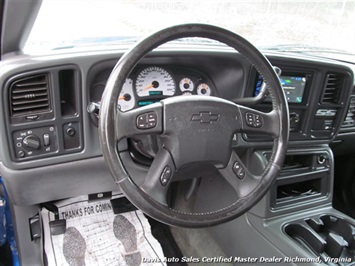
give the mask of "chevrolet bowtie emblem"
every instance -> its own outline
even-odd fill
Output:
[[[200,123],[211,123],[218,120],[220,115],[214,114],[213,114],[210,112],[199,112],[201,113],[192,115],[191,120],[192,121],[200,121]]]

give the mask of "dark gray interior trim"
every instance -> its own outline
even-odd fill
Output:
[[[9,53],[14,53],[18,52],[22,50],[29,35],[38,13],[42,3],[42,0],[28,0],[24,1],[12,0],[4,0],[4,15],[1,34],[1,55]]]
[[[226,254],[226,257],[231,256],[234,258],[243,257],[248,257],[255,258],[257,253],[258,260],[261,257],[269,258],[278,257],[282,258],[286,257],[293,258],[313,258],[315,257],[300,246],[283,232],[283,226],[291,221],[299,219],[316,217],[327,214],[341,218],[353,224],[354,220],[333,208],[329,205],[320,205],[308,210],[303,210],[286,215],[280,216],[273,219],[264,219],[249,213],[244,215],[239,218],[225,224],[213,227],[207,229]],[[320,263],[307,263],[307,265],[312,265],[316,266]],[[299,263],[290,263],[290,265],[299,265]],[[239,241],[241,244],[235,244]]]
[[[11,200],[14,205],[29,205],[71,197],[86,194],[117,190],[118,188],[114,182],[102,156],[89,159],[37,168],[29,169],[25,171],[17,170],[12,170],[0,163],[0,172],[2,173],[6,188]]]
[[[77,65],[82,78],[82,82],[80,88],[81,92],[83,128],[83,138],[85,147],[81,152],[46,158],[19,163],[11,160],[10,153],[10,148],[8,144],[6,126],[0,128],[0,141],[2,148],[0,151],[0,157],[2,157],[3,164],[12,169],[23,169],[61,163],[89,158],[102,155],[98,139],[97,129],[93,124],[89,116],[86,112],[86,106],[89,100],[89,88],[93,80],[92,76],[97,70],[93,71],[96,66],[104,66],[99,63],[112,62],[118,60],[127,47],[123,46],[110,50],[83,51],[78,49],[69,54],[65,54],[59,51],[54,51],[51,55],[41,56],[34,56],[20,55],[6,58],[0,63],[2,71],[0,74],[0,79],[3,85],[12,77],[16,75],[34,71],[44,70],[65,65]],[[273,62],[279,63],[283,61],[285,66],[300,65],[304,64],[323,69],[326,67],[347,70],[351,72],[355,72],[355,66],[350,64],[340,63],[333,60],[322,59],[301,55],[296,59],[294,55],[286,54],[286,55],[267,52],[266,56]],[[145,63],[161,63],[172,64],[171,57],[179,58],[179,60],[184,59],[189,55],[202,56],[207,54],[206,48],[199,47],[183,47],[178,50],[171,47],[167,48],[162,48],[157,51],[155,51],[147,57]],[[327,144],[332,140],[328,139],[308,139],[293,141],[291,132],[291,140],[288,146],[294,148]],[[268,149],[271,147],[271,143],[267,141],[249,142],[240,137],[233,144],[239,148],[255,148]],[[229,62],[233,63],[243,58],[242,56],[226,49],[208,52],[208,56],[213,56],[221,60],[227,58],[232,58]],[[0,124],[6,125],[4,101],[0,101]],[[242,86],[238,92],[238,96],[245,93],[247,84],[237,83]],[[248,65],[245,61],[241,61],[240,70],[246,71]],[[6,86],[2,86],[0,94],[0,98],[4,98]],[[222,79],[222,72],[217,75],[210,78],[214,79]],[[222,98],[232,96],[223,92]],[[213,72],[212,70],[219,71],[215,67],[206,72]],[[346,144],[340,144],[347,149]],[[164,57],[168,61],[162,61]]]
[[[29,219],[37,215],[39,210],[39,206],[35,205],[27,206],[15,206],[11,205],[11,209],[12,213],[14,230],[16,233],[15,235],[17,248],[18,254],[19,252],[20,265],[26,265],[30,266],[33,265],[41,265],[42,260],[41,255],[41,239],[37,239],[31,242],[31,235],[29,223]]]

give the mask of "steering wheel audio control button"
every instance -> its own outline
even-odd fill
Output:
[[[143,115],[139,115],[137,118],[137,128],[142,129],[146,129],[148,126],[148,118],[147,114],[142,114]]]
[[[239,179],[243,179],[245,176],[245,171],[241,164],[237,161],[236,161],[233,166],[233,170],[235,174]]]
[[[260,128],[262,125],[262,120],[260,115],[252,113],[246,113],[246,122],[248,126],[256,128]]]
[[[172,171],[170,167],[169,166],[165,166],[162,172],[160,179],[162,186],[166,186],[168,183],[172,175]]]
[[[137,119],[136,124],[138,129],[147,129],[154,128],[157,124],[157,114],[154,112],[150,112],[148,113],[142,114],[137,117]]]

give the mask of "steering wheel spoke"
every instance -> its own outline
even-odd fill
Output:
[[[241,198],[251,193],[255,188],[259,182],[259,179],[249,171],[237,154],[233,151],[232,151],[230,159],[226,167],[222,168],[223,169],[218,169],[219,172],[226,181],[234,188],[238,195]]]
[[[248,133],[265,134],[271,136],[275,138],[279,136],[280,128],[277,111],[274,110],[268,113],[266,113],[253,109],[242,106],[240,106],[241,120],[242,120],[241,133]]]
[[[162,120],[162,115],[163,109],[162,104],[159,102],[147,106],[125,112],[121,112],[120,116],[117,116],[116,122],[116,136],[117,140],[119,140],[137,135],[148,134],[159,134],[163,131]]]
[[[172,181],[175,171],[175,166],[171,156],[169,152],[165,148],[161,148],[158,152],[146,176],[145,181],[141,188],[144,192],[156,201],[163,205],[167,205],[167,195],[171,181]]]

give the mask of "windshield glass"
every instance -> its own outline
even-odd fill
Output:
[[[107,45],[115,45],[132,42],[157,30],[171,25],[194,22],[214,24],[228,29],[239,34],[260,48],[284,51],[322,53],[347,55],[347,53],[355,54],[355,0],[331,1],[282,1],[278,0],[260,1],[160,1],[114,0],[108,1],[60,0],[44,0],[34,26],[26,44],[24,51],[31,54],[42,53],[55,49],[69,49],[75,47]]]

